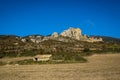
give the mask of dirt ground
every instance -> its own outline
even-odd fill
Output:
[[[55,64],[37,65],[10,65],[0,66],[0,80],[120,80],[120,54],[103,54],[101,55],[95,55],[88,57],[87,56],[88,62],[86,63],[80,63],[62,64]]]
[[[1,57],[0,62],[6,62],[4,63],[10,62],[19,61],[27,59],[32,59],[34,57],[18,57],[12,58],[4,57],[6,58],[2,58]]]

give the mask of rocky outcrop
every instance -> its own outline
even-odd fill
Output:
[[[65,37],[69,37],[75,39],[80,40],[81,36],[82,36],[82,32],[80,28],[69,28],[68,30],[64,30],[60,35],[64,36]]]
[[[103,41],[102,38],[98,38],[88,37],[86,35],[82,35],[82,30],[79,28],[69,28],[68,30],[64,30],[60,35],[66,37],[70,37],[70,38],[82,41],[93,42],[99,42]]]
[[[87,37],[86,35],[82,35],[82,30],[79,28],[71,28],[71,26],[68,30],[64,30],[63,32],[59,34],[56,32],[55,32],[49,36],[45,36],[35,35],[28,36],[29,40],[33,42],[34,43],[39,43],[44,41],[47,40],[52,39],[50,40],[55,40],[65,42],[73,42],[75,40],[83,41],[92,42],[98,42],[103,41],[102,38],[101,38]],[[26,42],[26,39],[24,38],[20,41],[25,42]]]
[[[54,38],[55,38],[59,36],[60,35],[56,32],[55,32],[50,36]]]
[[[104,40],[101,38],[97,38],[91,37],[86,40],[88,42],[102,42]]]

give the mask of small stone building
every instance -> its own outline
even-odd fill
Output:
[[[33,60],[36,61],[49,61],[52,55],[50,54],[46,54],[42,55],[38,55],[34,56]]]

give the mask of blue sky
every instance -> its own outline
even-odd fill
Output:
[[[0,34],[12,34],[22,36],[33,34],[49,35],[50,34],[54,32],[58,32],[59,33],[66,29],[67,29],[70,27],[78,28],[78,27],[82,29],[83,33],[83,34],[92,35],[99,35],[110,36],[120,38],[120,0],[0,0]]]

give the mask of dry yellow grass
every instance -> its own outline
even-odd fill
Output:
[[[18,66],[12,65],[0,66],[0,80],[120,80],[120,54],[103,54],[101,55],[95,55],[88,57],[87,58],[89,62],[85,63],[81,63],[63,64],[55,64],[37,65],[16,65]]]

